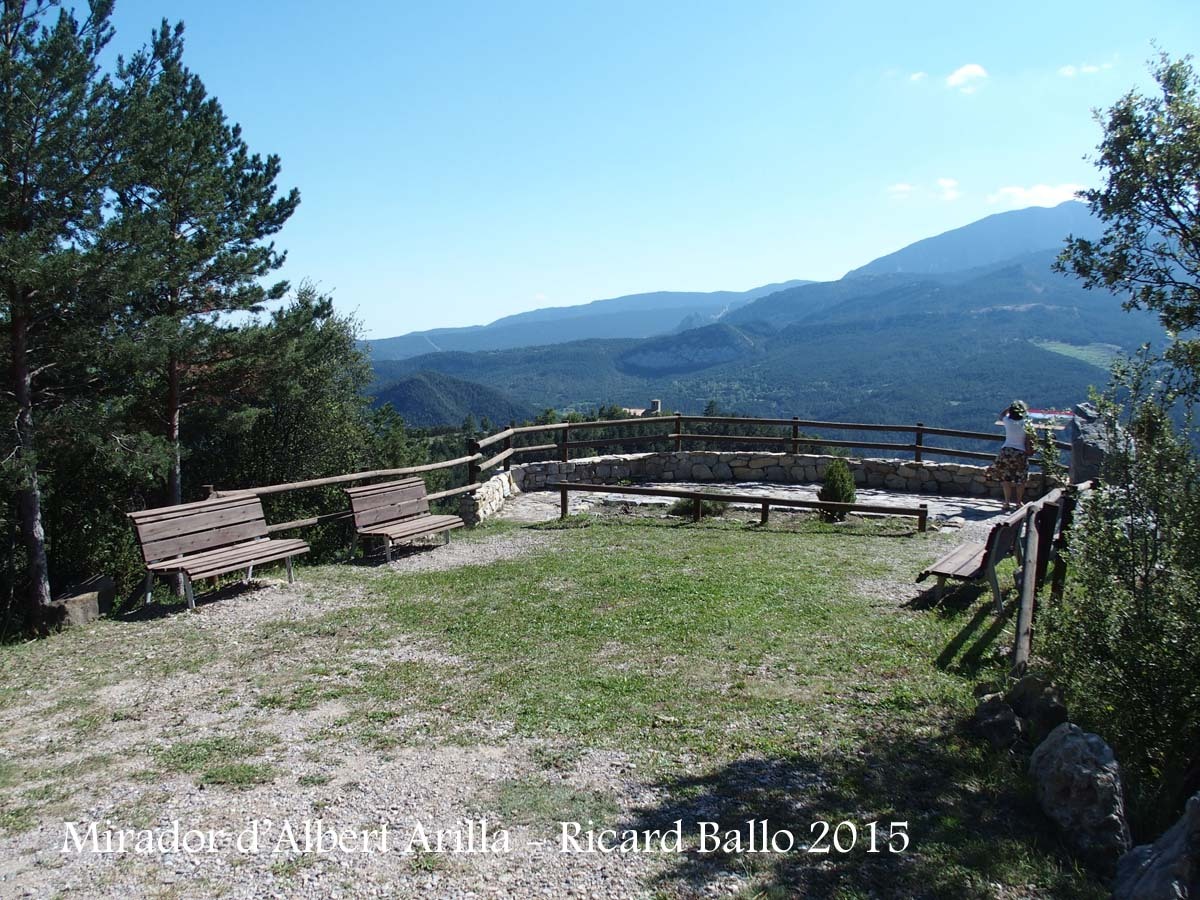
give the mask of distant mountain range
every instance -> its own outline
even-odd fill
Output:
[[[403,359],[387,359],[374,348],[379,400],[390,399],[411,422],[427,421],[427,412],[408,411],[388,385],[429,372],[490,387],[456,391],[465,403],[439,405],[446,423],[458,424],[467,413],[499,422],[522,416],[498,412],[503,403],[526,409],[589,410],[605,404],[645,407],[650,397],[661,398],[665,409],[697,413],[711,400],[725,409],[762,415],[877,422],[924,422],[952,427],[988,428],[1001,406],[1018,396],[1037,406],[1065,406],[1086,398],[1088,387],[1107,380],[1103,362],[1114,353],[1162,336],[1154,316],[1123,311],[1119,299],[1104,292],[1083,290],[1074,279],[1053,273],[1050,266],[1067,234],[1094,236],[1099,230],[1081,203],[1067,203],[1051,209],[1036,208],[1000,214],[912,245],[874,261],[831,283],[794,282],[737,294],[645,294],[563,309],[539,310],[470,331],[478,333],[507,322],[542,342],[538,345],[432,352]],[[555,326],[582,328],[589,319],[598,329],[584,340],[557,341]],[[648,334],[619,334],[612,317],[633,316]],[[486,397],[498,407],[495,414],[464,401]],[[682,298],[701,305],[688,310]]]
[[[707,293],[661,291],[600,300],[577,306],[542,308],[501,318],[487,325],[429,330],[364,342],[372,360],[400,360],[433,352],[495,350],[555,343],[594,338],[645,337],[705,324],[762,296],[807,283],[799,280],[764,286],[741,292],[719,291]]]

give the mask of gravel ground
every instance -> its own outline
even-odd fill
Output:
[[[381,646],[341,648],[305,637],[304,624],[363,602],[374,580],[398,573],[444,570],[514,558],[553,547],[555,533],[522,531],[406,552],[389,565],[365,566],[334,584],[261,582],[201,604],[198,613],[96,623],[75,635],[81,649],[90,641],[120,644],[126,666],[92,697],[90,726],[80,729],[80,708],[60,708],[60,697],[89,666],[85,653],[43,677],[48,688],[0,706],[0,777],[6,764],[36,758],[46,765],[45,784],[22,779],[0,789],[0,819],[23,804],[34,825],[24,830],[0,828],[0,897],[515,897],[643,898],[666,861],[651,855],[564,854],[546,825],[510,827],[508,853],[405,853],[418,822],[431,838],[439,828],[479,845],[481,828],[489,829],[496,845],[497,799],[507,785],[529,783],[544,787],[603,792],[625,818],[659,801],[623,753],[591,751],[564,767],[545,763],[555,744],[517,738],[505,724],[462,724],[450,743],[436,736],[429,713],[403,714],[378,726],[392,741],[377,749],[363,742],[340,699],[299,710],[259,703],[264,685],[301,663],[348,661],[357,673],[399,662],[417,662],[456,680],[472,677],[462,661],[419,639],[393,634]],[[257,743],[256,761],[273,767],[272,781],[243,788],[208,784],[159,764],[163,750],[213,736]],[[216,852],[64,853],[65,821],[98,823],[100,829],[151,829],[170,838],[172,826],[214,831]],[[350,844],[388,824],[388,852],[296,853],[278,838],[285,821],[301,834],[306,823],[333,828]],[[557,494],[523,494],[509,503],[504,516],[531,522],[557,516]],[[727,896],[748,886],[744,876],[718,870],[690,896]],[[212,658],[164,676],[159,668],[164,658],[193,646],[205,647]],[[863,586],[893,603],[916,595],[914,584],[897,579]],[[233,842],[258,822],[259,851],[240,853]],[[979,501],[961,531],[988,528],[990,516]],[[605,496],[585,495],[578,508],[605,506]],[[291,644],[272,643],[291,628]],[[945,534],[947,546],[967,535]]]

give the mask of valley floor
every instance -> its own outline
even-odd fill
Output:
[[[1076,870],[1044,827],[1012,761],[985,750],[964,731],[974,683],[1001,673],[1009,623],[992,621],[985,596],[964,590],[939,607],[925,608],[912,581],[916,571],[964,536],[957,528],[918,536],[909,521],[887,519],[832,525],[786,515],[759,529],[739,514],[694,525],[635,510],[600,510],[560,523],[494,523],[385,565],[301,568],[299,582],[229,590],[190,615],[173,608],[73,630],[43,641],[0,649],[0,896],[173,897],[708,897],[1099,897],[1101,886]],[[95,853],[71,843],[68,821],[86,841],[86,827],[151,830],[170,844],[172,828],[212,830],[215,852]],[[581,850],[589,826],[671,833],[678,820],[684,848],[630,853],[562,852],[563,822],[579,824]],[[750,842],[749,819],[795,836],[792,852],[696,852],[701,822]],[[335,852],[302,852],[305,824],[338,830],[344,846]],[[909,837],[902,853],[886,848],[893,823]],[[387,852],[375,852],[385,824]],[[279,841],[285,823],[297,842]],[[259,847],[247,843],[257,822]]]

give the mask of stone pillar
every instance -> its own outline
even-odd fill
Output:
[[[1074,484],[1099,478],[1109,447],[1109,438],[1108,427],[1093,404],[1084,402],[1074,406],[1074,416],[1068,428],[1068,434],[1071,445],[1071,459],[1069,471],[1069,480]]]

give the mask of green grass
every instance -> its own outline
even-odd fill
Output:
[[[1103,897],[1103,886],[1075,868],[1038,812],[1017,760],[985,750],[965,729],[975,681],[1003,678],[1011,622],[995,621],[981,592],[964,589],[933,610],[903,604],[885,587],[889,580],[906,581],[955,542],[957,534],[915,534],[908,520],[860,520],[828,525],[810,517],[783,517],[762,528],[732,509],[725,518],[694,523],[655,517],[578,517],[529,529],[548,543],[521,557],[438,572],[398,572],[338,565],[305,570],[301,590],[333,598],[349,591],[358,599],[328,612],[226,633],[181,615],[150,623],[102,623],[87,635],[67,632],[48,641],[7,648],[0,706],[15,704],[60,672],[55,716],[70,737],[91,726],[111,732],[140,726],[135,713],[97,716],[88,698],[122,680],[178,675],[220,659],[234,663],[206,710],[255,720],[329,713],[307,738],[311,762],[372,753],[382,766],[394,749],[511,744],[528,750],[526,770],[463,801],[473,810],[538,832],[564,819],[648,829],[713,819],[729,830],[763,817],[806,838],[812,821],[908,821],[912,847],[902,856],[868,854],[700,857],[690,853],[668,861],[649,890],[665,896],[692,896],[716,868],[750,875],[750,896]],[[331,774],[286,777],[267,760],[273,739],[257,731],[224,727],[221,735],[200,731],[153,753],[154,772],[135,762],[127,776],[100,766],[104,779],[182,772],[216,791],[272,782],[272,792],[303,791],[331,782]],[[29,773],[73,745],[73,736],[37,759],[0,743],[0,829],[31,828],[43,813],[20,790]],[[598,750],[626,765],[616,782],[635,784],[640,806],[622,808],[616,795],[578,782]],[[506,523],[472,530],[463,542],[501,537],[517,528]],[[267,665],[285,654],[296,664]]]
[[[1112,344],[1094,343],[1083,345],[1076,345],[1055,341],[1032,341],[1041,349],[1085,362],[1107,372],[1110,368],[1113,360],[1122,352],[1120,347]]]

